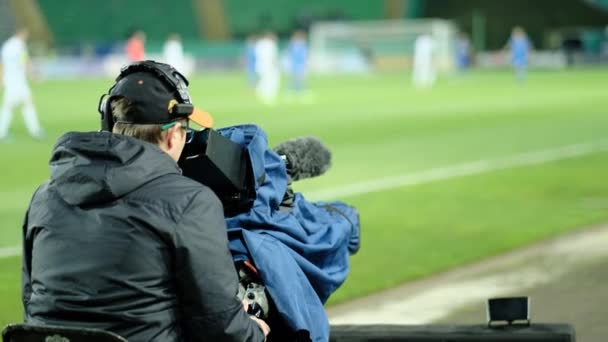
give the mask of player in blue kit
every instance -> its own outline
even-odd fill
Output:
[[[289,70],[291,77],[291,82],[290,86],[292,91],[297,95],[301,95],[305,89],[305,78],[307,69],[308,53],[308,47],[306,39],[306,35],[304,31],[295,31],[287,48],[287,55],[289,63]]]
[[[517,79],[518,81],[523,82],[526,80],[527,70],[529,62],[529,56],[532,49],[532,45],[523,28],[518,26],[513,28],[511,36],[507,44],[507,48],[510,50],[511,62],[515,70]]]
[[[455,60],[457,69],[460,73],[464,73],[468,70],[471,65],[471,45],[468,37],[465,32],[460,32],[456,40],[455,45]]]

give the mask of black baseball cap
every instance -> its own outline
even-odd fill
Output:
[[[111,92],[112,96],[124,97],[129,101],[130,107],[128,114],[130,121],[122,120],[118,122],[141,124],[166,124],[177,120],[186,118],[205,128],[211,128],[213,125],[213,119],[209,113],[194,107],[190,102],[185,83],[182,88],[173,88],[168,84],[153,73],[144,71],[137,71],[129,74],[121,78],[115,85]],[[187,98],[186,104],[182,99]]]

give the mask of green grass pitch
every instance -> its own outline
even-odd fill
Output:
[[[272,145],[294,136],[315,135],[333,150],[333,167],[325,176],[296,183],[296,190],[304,193],[339,187],[473,161],[487,160],[580,143],[598,143],[606,140],[608,129],[608,69],[532,72],[526,84],[517,84],[510,72],[476,72],[465,77],[441,79],[434,89],[427,91],[412,90],[407,74],[387,74],[314,78],[308,83],[316,101],[309,103],[285,100],[274,107],[266,107],[257,103],[243,75],[200,75],[192,79],[191,90],[195,104],[213,113],[218,127],[243,123],[256,123],[267,131]],[[608,153],[600,151],[583,156],[409,186],[350,196],[342,200],[359,207],[362,223],[362,249],[352,260],[350,277],[329,302],[336,303],[396,285],[406,281],[474,261],[567,231],[608,221],[608,184],[602,176],[608,174]],[[47,178],[49,154],[56,137],[68,130],[94,130],[98,128],[97,101],[112,83],[108,80],[79,81],[47,81],[33,86],[35,100],[47,137],[42,141],[34,141],[27,136],[20,115],[14,118],[11,141],[0,144],[1,171],[0,186],[0,248],[20,245],[21,222],[30,198],[37,185]],[[21,320],[19,257],[0,257],[0,325]]]

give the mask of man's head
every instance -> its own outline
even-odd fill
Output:
[[[306,32],[302,30],[297,30],[293,33],[292,38],[292,39],[301,41],[305,41],[306,39]]]
[[[144,31],[140,30],[136,30],[132,32],[130,38],[139,39],[137,40],[145,41],[146,37],[146,35]]]
[[[29,37],[29,30],[26,28],[20,28],[16,31],[15,35],[20,39],[26,42]]]
[[[125,135],[129,136],[158,145],[160,149],[164,151],[177,161],[182,152],[189,134],[193,134],[189,130],[189,124],[188,119],[180,119],[164,125],[156,124],[141,124],[131,123],[132,119],[129,113],[132,109],[128,99],[122,97],[111,100],[111,112],[114,119],[115,123],[112,129],[113,133]]]
[[[272,31],[268,30],[269,31],[265,31],[264,35],[263,33],[263,38],[271,40],[277,40],[277,38],[276,34]]]
[[[512,29],[512,33],[513,35],[518,37],[525,36],[525,30],[520,26],[516,26]]]
[[[176,33],[173,33],[169,35],[168,40],[170,41],[174,41],[181,42],[181,37],[180,35]]]
[[[150,61],[145,61],[132,64],[124,68],[118,77],[115,85],[110,89],[109,94],[103,96],[100,102],[99,110],[102,115],[102,129],[134,137],[157,145],[171,156],[174,160],[178,160],[186,142],[189,122],[192,121],[203,127],[212,128],[213,121],[209,114],[194,108],[191,103],[187,88],[187,80],[169,65]]]

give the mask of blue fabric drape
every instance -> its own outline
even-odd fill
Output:
[[[247,149],[252,163],[257,196],[251,210],[227,219],[229,245],[235,261],[246,258],[252,260],[260,273],[261,277],[281,316],[294,331],[308,330],[313,341],[329,341],[329,323],[323,305],[329,297],[345,280],[349,269],[349,256],[359,249],[359,218],[356,209],[341,202],[309,202],[300,193],[296,193],[291,210],[278,210],[288,187],[288,181],[284,160],[269,148],[266,135],[262,129],[254,125],[241,125],[218,129],[219,133]]]

